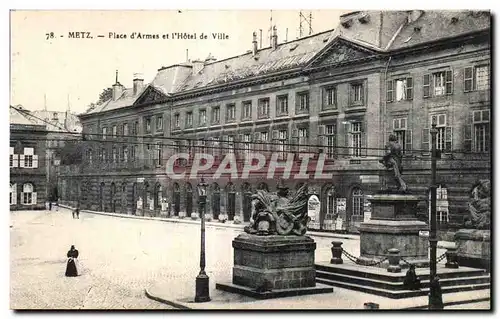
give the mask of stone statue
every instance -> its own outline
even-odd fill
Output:
[[[264,236],[269,235],[295,235],[299,236],[304,235],[307,230],[307,224],[310,219],[307,213],[308,194],[307,189],[307,184],[304,184],[295,194],[290,197],[288,187],[284,186],[283,180],[279,182],[277,193],[269,193],[264,190],[258,190],[252,197],[252,209],[250,225],[246,226],[244,230],[246,233]]]
[[[383,164],[386,168],[393,171],[393,176],[395,180],[399,192],[406,193],[408,190],[407,186],[401,176],[403,170],[402,163],[402,148],[398,141],[397,135],[391,134],[389,137],[389,142],[386,146],[386,154],[379,162]]]
[[[472,200],[468,203],[469,211],[469,215],[465,221],[465,228],[482,229],[490,229],[491,225],[491,186],[489,180],[482,180],[473,188],[472,195]]]

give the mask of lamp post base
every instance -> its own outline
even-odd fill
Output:
[[[195,302],[208,302],[211,300],[209,294],[209,277],[204,273],[200,273],[196,278],[196,287]]]

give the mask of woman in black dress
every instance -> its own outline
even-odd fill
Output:
[[[74,277],[78,276],[78,274],[76,266],[76,258],[77,260],[79,254],[77,250],[75,248],[73,244],[70,249],[67,253],[68,260],[66,269],[65,276],[70,277]]]

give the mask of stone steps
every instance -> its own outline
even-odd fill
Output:
[[[401,291],[406,290],[402,281],[394,282],[365,278],[354,276],[324,272],[320,271],[316,271],[316,277],[318,278],[347,283],[384,289],[392,291]],[[469,285],[489,283],[491,278],[487,275],[477,276],[462,278],[448,278],[440,279],[441,287],[447,287],[459,285]],[[428,288],[430,285],[430,279],[421,280],[422,288]]]
[[[329,265],[331,264],[316,264],[316,282],[323,284],[344,288],[390,298],[395,299],[409,298],[428,295],[429,291],[430,277],[428,268],[418,268],[416,272],[421,279],[422,289],[414,291],[405,289],[403,285],[405,273],[405,269],[400,273],[390,273],[382,268],[362,266],[351,264]],[[440,279],[441,287],[443,294],[486,289],[490,289],[491,278],[489,273],[479,269],[462,267],[458,269],[449,269],[439,264],[437,272]]]

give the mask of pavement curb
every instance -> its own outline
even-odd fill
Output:
[[[155,221],[176,223],[193,224],[199,224],[199,220],[190,220],[189,218],[181,219],[171,218],[153,217],[132,215],[113,213],[100,212],[96,211],[88,210],[81,210],[81,212],[105,216],[113,217],[134,219],[143,220],[150,220]],[[308,234],[316,237],[333,238],[351,240],[358,240],[360,235],[344,235],[340,234],[309,231]],[[241,224],[232,224],[213,222],[206,222],[206,226],[239,229],[243,230],[245,225]],[[58,205],[61,207],[69,209],[73,209],[75,208],[67,205]]]
[[[187,307],[181,304],[174,301],[172,301],[159,297],[155,296],[149,292],[147,288],[143,290],[144,291],[147,298],[166,304],[173,307],[177,309],[186,310],[191,310],[192,308]]]

